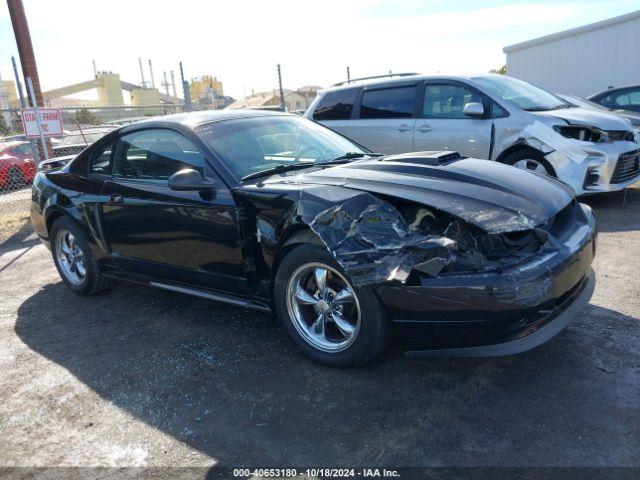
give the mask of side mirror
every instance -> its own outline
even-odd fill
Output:
[[[472,117],[480,117],[484,116],[484,108],[482,103],[476,102],[469,102],[464,105],[463,112],[464,115]]]
[[[168,185],[171,190],[180,191],[213,191],[215,187],[213,183],[205,179],[200,173],[193,169],[188,168],[179,171],[170,176],[168,180]]]

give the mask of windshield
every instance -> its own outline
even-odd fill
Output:
[[[569,105],[561,99],[549,92],[523,81],[510,77],[502,75],[489,75],[485,76],[475,77],[472,79],[483,88],[486,92],[512,103],[524,110],[531,111],[540,111],[551,110],[559,108],[565,108]]]
[[[324,127],[304,118],[290,116],[264,116],[209,123],[199,127],[195,130],[211,148],[240,179],[254,173],[274,168],[296,164],[306,164],[310,166],[324,162],[328,162],[346,154],[368,153],[356,144]]]
[[[578,107],[597,110],[609,110],[609,109],[599,104],[590,101],[580,97],[575,96],[571,96],[559,95],[562,99]]]

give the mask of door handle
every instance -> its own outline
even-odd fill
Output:
[[[113,203],[123,203],[123,196],[118,194],[113,194],[109,196],[109,201]]]
[[[433,128],[426,124],[425,124],[418,127],[417,128],[418,131],[423,132],[428,132],[432,130],[432,129]]]
[[[411,129],[412,128],[405,124],[401,124],[397,129],[399,132],[403,132],[411,130]]]

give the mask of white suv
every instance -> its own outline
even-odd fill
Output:
[[[525,82],[503,75],[483,75],[471,77],[433,77],[400,74],[396,78],[341,84],[320,92],[305,115],[375,151],[388,154],[422,151],[453,150],[465,156],[495,160],[519,167],[553,175],[572,186],[577,194],[582,194],[622,189],[640,179],[640,146],[637,133],[628,120],[614,114],[575,107],[553,94]]]

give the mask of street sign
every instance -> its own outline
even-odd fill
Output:
[[[27,137],[40,137],[41,134],[48,137],[53,136],[59,136],[63,135],[63,127],[61,113],[59,109],[43,108],[34,109],[32,108],[26,108],[22,110],[22,120],[24,132]],[[36,117],[36,111],[39,115],[39,123]],[[38,123],[43,131],[39,131]]]

